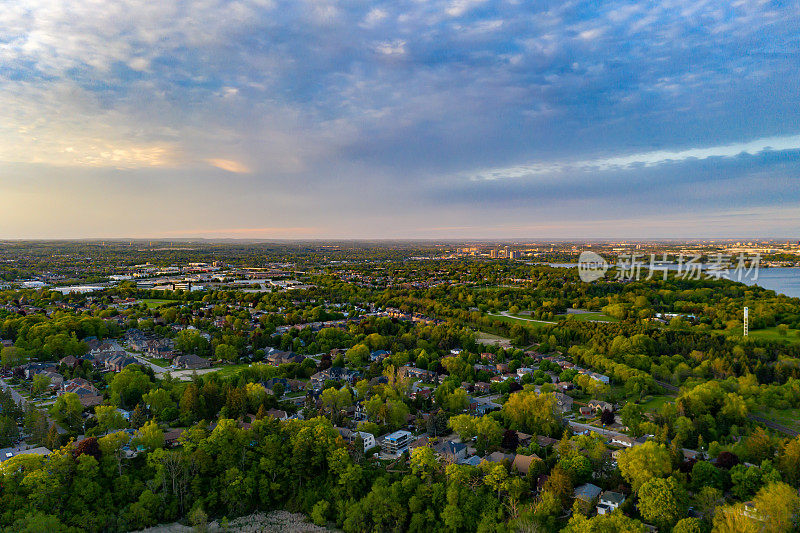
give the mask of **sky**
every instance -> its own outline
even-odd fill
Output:
[[[0,238],[426,238],[517,238],[800,237],[800,9],[795,2],[737,1],[574,2],[505,0],[279,1],[26,0],[0,3]]]

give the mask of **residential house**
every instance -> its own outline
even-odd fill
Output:
[[[384,455],[397,457],[406,451],[411,441],[412,435],[409,431],[399,430],[383,437],[380,443],[381,450]]]
[[[497,463],[501,463],[507,460],[510,464],[514,459],[516,454],[507,454],[497,451],[496,451],[484,457],[485,461]]]
[[[118,351],[120,352],[114,352],[114,354],[106,359],[104,363],[106,370],[114,372],[120,372],[127,366],[134,364],[139,364],[139,361],[134,357],[130,356],[125,352]]]
[[[625,495],[617,492],[609,491],[605,491],[600,494],[597,507],[597,514],[604,514],[612,512],[620,506],[625,500]]]
[[[70,368],[74,368],[80,365],[81,361],[72,355],[68,355],[60,360],[59,363],[65,365]]]
[[[267,416],[275,418],[279,420],[284,421],[288,419],[289,417],[287,412],[283,410],[278,410],[273,408],[267,411]]]
[[[465,444],[451,441],[445,441],[434,447],[434,451],[445,460],[453,463],[457,463],[461,460],[466,458],[467,452],[467,448]]]
[[[266,361],[272,364],[277,366],[282,364],[297,363],[302,363],[305,358],[305,356],[297,354],[293,352],[284,352],[278,351],[269,354],[265,358]]]
[[[370,361],[381,361],[387,357],[391,355],[391,352],[384,350],[376,350],[371,352],[370,357]]]
[[[438,376],[436,372],[409,366],[404,366],[399,368],[397,374],[401,379],[408,378],[421,380],[425,382],[436,382]]]
[[[573,405],[573,398],[565,394],[559,392],[555,392],[554,396],[556,400],[556,406],[558,411],[562,414],[572,411]]]
[[[364,452],[376,446],[376,441],[374,435],[368,432],[354,431],[347,428],[336,427],[337,430],[344,440],[349,444],[355,443],[359,437],[361,438]]]
[[[102,397],[94,385],[88,381],[82,378],[75,378],[63,382],[58,393],[60,395],[67,393],[75,393],[79,398],[81,404],[84,408],[102,404]]]
[[[552,446],[558,443],[559,441],[550,437],[538,435],[537,434],[536,439],[537,443],[540,447],[545,448]]]
[[[407,448],[410,454],[415,449],[421,447],[428,446],[430,443],[430,439],[426,436],[422,436],[413,441],[409,443]]]
[[[184,433],[184,429],[176,429],[168,429],[164,434],[164,439],[166,447],[174,447],[178,445],[180,436]]]
[[[471,466],[478,467],[483,460],[483,459],[476,455],[472,455],[461,460],[459,464]]]
[[[46,371],[38,374],[44,376],[50,379],[50,388],[58,390],[64,382],[64,377],[60,374],[56,372]]]
[[[517,374],[519,378],[522,378],[524,375],[533,373],[533,369],[531,368],[526,367],[522,367],[517,369]]]
[[[587,502],[592,503],[599,496],[602,491],[603,490],[599,487],[591,483],[587,483],[574,488],[574,497],[577,499],[581,499]]]
[[[479,416],[482,416],[492,411],[501,409],[503,407],[501,405],[491,401],[484,401],[480,402],[472,398],[470,398],[469,410]]]
[[[490,391],[490,384],[485,382],[476,382],[474,385],[474,392],[477,394],[488,394]]]
[[[526,477],[530,469],[531,465],[534,461],[538,461],[542,460],[535,454],[529,455],[517,454],[514,458],[512,464],[512,468],[516,470],[520,474]]]
[[[193,354],[176,356],[173,360],[173,364],[176,368],[187,369],[197,369],[208,368],[211,366],[209,360],[200,357]]]
[[[592,409],[598,412],[600,412],[608,410],[613,412],[614,406],[608,402],[597,400],[590,400],[587,405]]]
[[[516,431],[516,434],[518,445],[523,447],[527,447],[531,444],[532,435],[528,434],[518,431]]]
[[[30,447],[19,447],[12,447],[0,449],[0,462],[3,462],[14,457],[21,455],[39,455],[45,457],[51,454],[51,450],[44,447],[37,447],[31,448]]]
[[[324,383],[329,380],[338,381],[344,381],[352,383],[362,374],[358,371],[351,370],[341,367],[330,367],[330,368],[320,371],[311,376],[311,384],[314,389],[321,390],[324,388]]]
[[[19,366],[15,370],[15,372],[20,372],[24,375],[25,379],[32,379],[34,375],[45,372],[54,372],[57,370],[55,364],[48,362],[30,362]]]

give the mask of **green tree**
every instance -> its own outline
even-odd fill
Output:
[[[51,383],[51,378],[42,374],[37,374],[32,378],[31,392],[35,395],[39,395],[46,391],[50,387]]]
[[[796,485],[800,484],[800,436],[787,441],[782,448],[778,460],[778,466],[785,479]]]
[[[654,524],[660,528],[667,529],[672,526],[685,515],[687,498],[684,488],[672,477],[668,478],[652,477],[641,485],[638,491],[639,502],[638,507],[641,514],[645,520]]]
[[[348,349],[344,356],[349,364],[355,366],[362,366],[365,362],[369,360],[370,352],[369,348],[364,344],[358,344]]]
[[[215,350],[215,358],[228,361],[235,361],[238,357],[238,352],[236,348],[228,344],[219,344]]]
[[[172,398],[169,392],[162,388],[159,388],[143,394],[142,400],[154,417],[160,419],[164,410],[170,407],[174,407],[175,403]]]
[[[147,450],[151,451],[164,446],[164,434],[160,427],[154,421],[147,421],[136,433],[133,439],[133,443],[138,446],[141,446]]]
[[[0,353],[0,360],[5,367],[15,367],[25,363],[28,358],[26,351],[20,348],[13,346],[3,347]]]
[[[82,426],[82,420],[81,416],[83,409],[78,395],[74,393],[65,393],[57,398],[53,405],[49,408],[49,412],[52,417],[63,426],[73,431],[77,431]]]
[[[562,531],[566,533],[645,533],[648,529],[639,521],[626,516],[617,510],[616,512],[599,515],[589,518],[580,513],[574,513],[565,527]]]
[[[641,445],[630,448],[619,454],[618,465],[623,476],[631,485],[634,491],[638,491],[643,484],[654,477],[665,477],[672,473],[672,463],[669,451],[665,445],[650,440]]]
[[[121,412],[114,406],[105,406],[101,405],[95,407],[95,414],[98,424],[99,431],[103,433],[113,430],[126,428],[128,424]]]
[[[555,435],[561,435],[561,420],[556,410],[556,399],[551,393],[539,394],[533,391],[521,391],[512,394],[504,405],[501,412],[503,416],[510,424],[512,429],[532,434]]]
[[[151,384],[150,377],[144,373],[139,365],[129,365],[120,372],[114,375],[109,385],[109,389],[112,403],[124,408],[132,408],[141,401],[143,395],[148,392]]]
[[[706,529],[702,521],[696,518],[693,518],[684,518],[678,521],[672,531],[672,533],[705,533]]]

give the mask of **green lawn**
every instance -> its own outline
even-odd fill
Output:
[[[497,314],[490,314],[489,316],[500,321],[512,324],[520,324],[535,327],[541,327],[550,324],[554,324],[555,322],[540,321],[532,319],[528,316],[520,315],[514,315],[508,316]]]
[[[166,304],[174,302],[172,300],[160,299],[142,299],[141,302],[145,303],[150,309],[159,307]]]
[[[510,344],[510,339],[488,333],[477,331],[475,335],[476,335],[476,343],[483,345],[493,345],[501,343],[509,342]]]
[[[168,367],[173,363],[170,361],[165,359],[159,358],[149,358],[148,360],[152,363],[159,366],[164,367]]]
[[[578,321],[589,321],[612,322],[619,322],[619,319],[604,314],[600,312],[588,312],[586,313],[581,313],[567,314],[557,315],[557,319],[571,318]]]
[[[523,324],[536,327],[540,327],[547,324],[553,324],[560,320],[569,319],[580,321],[620,322],[618,319],[604,314],[600,312],[593,312],[555,315],[553,321],[541,320],[533,319],[529,312],[526,314],[518,313],[508,316],[497,314],[490,314],[491,317],[501,321],[513,324]]]
[[[754,414],[773,421],[778,424],[800,431],[800,409],[786,409],[784,410],[771,409],[767,410],[754,412]]]
[[[771,327],[762,329],[754,330],[749,330],[749,336],[758,339],[792,343],[800,343],[800,330],[794,329],[789,329],[786,336],[781,335],[776,327]],[[741,330],[737,329],[736,331],[714,330],[716,332],[729,336],[741,336]]]
[[[241,363],[243,364],[226,365],[218,368],[215,372],[223,377],[228,377],[233,375],[237,373],[241,370],[248,367],[251,363]]]
[[[671,396],[661,395],[654,396],[646,397],[645,401],[641,405],[643,411],[652,411],[660,409],[664,404],[675,399]]]

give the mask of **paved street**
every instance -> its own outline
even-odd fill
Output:
[[[23,408],[27,406],[28,400],[22,396],[14,389],[4,379],[0,378],[0,386],[4,390],[10,391],[13,399],[16,403],[20,404]]]
[[[572,429],[577,432],[581,432],[587,430],[600,434],[602,436],[609,438],[615,436],[625,436],[625,434],[618,432],[589,425],[576,422],[570,420],[569,424]]]

